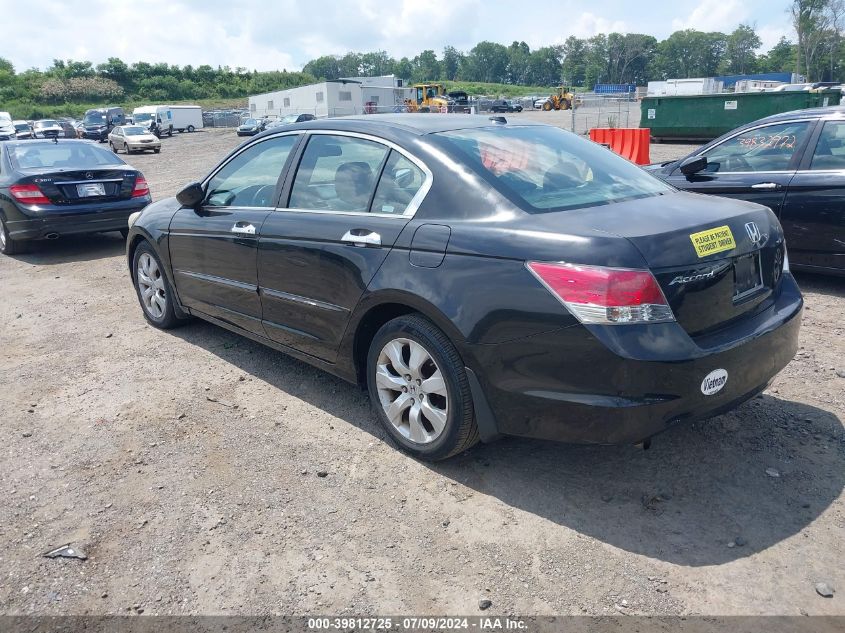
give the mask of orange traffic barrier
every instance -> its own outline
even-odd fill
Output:
[[[639,165],[649,164],[650,132],[649,128],[592,128],[590,132],[590,139],[595,142],[606,145],[616,153]]]

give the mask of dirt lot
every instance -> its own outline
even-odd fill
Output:
[[[579,447],[512,439],[479,447],[444,464],[420,464],[391,448],[359,389],[200,320],[168,333],[146,326],[130,284],[118,234],[46,242],[30,254],[0,260],[0,394],[5,432],[0,473],[0,611],[18,614],[146,613],[269,614],[478,613],[479,598],[492,600],[491,612],[529,614],[845,614],[844,488],[845,482],[845,280],[801,275],[807,302],[800,353],[766,393],[724,417],[677,427],[657,438],[648,452],[634,447]],[[155,198],[173,194],[180,185],[205,173],[237,141],[232,131],[210,131],[165,139],[162,154],[128,158],[148,176]],[[40,553],[68,542],[83,547],[88,560],[42,558]],[[838,590],[832,599],[820,597],[813,586],[822,581]],[[662,153],[684,154],[686,146],[655,146]]]

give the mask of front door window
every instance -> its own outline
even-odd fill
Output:
[[[205,206],[210,207],[273,207],[276,203],[275,193],[278,180],[289,156],[298,139],[298,135],[289,135],[273,138],[257,143],[237,155],[215,174],[208,184]]]
[[[788,170],[795,152],[804,142],[810,130],[810,122],[803,121],[777,124],[749,130],[728,139],[703,153],[707,157],[708,163],[706,171],[710,173],[763,172]]]

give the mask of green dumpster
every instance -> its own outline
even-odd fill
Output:
[[[724,93],[708,95],[680,96],[658,96],[646,97],[642,100],[640,127],[650,128],[651,137],[656,140],[677,140],[706,141],[717,137],[743,124],[774,114],[795,110],[836,105],[840,104],[841,93],[838,88],[816,92],[798,91],[739,93]]]

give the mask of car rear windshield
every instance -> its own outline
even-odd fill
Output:
[[[119,164],[123,162],[112,153],[97,146],[81,142],[73,143],[16,145],[10,148],[9,154],[11,162],[14,168],[23,170],[60,168],[79,169],[91,168],[106,165]]]
[[[479,174],[510,199],[528,211],[543,212],[595,206],[636,198],[658,195],[671,191],[672,187],[603,147],[552,126],[515,126],[511,127],[492,127],[458,130],[439,133]]]

